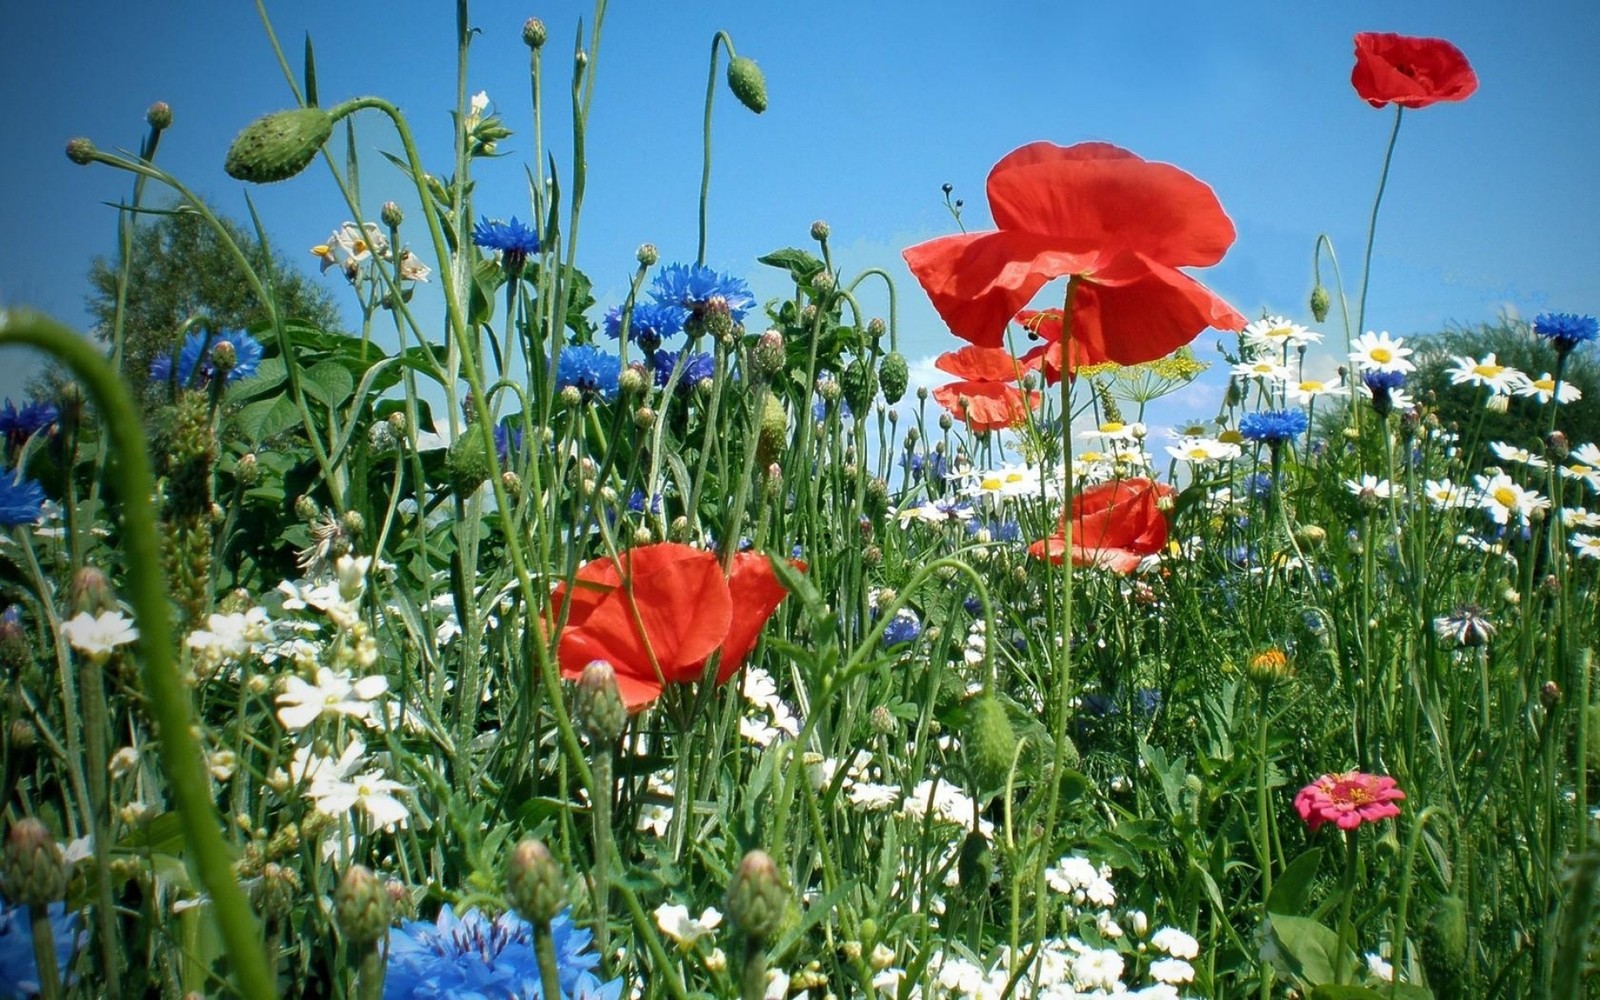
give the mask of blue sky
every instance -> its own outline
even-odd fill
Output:
[[[1353,33],[1369,29],[1449,37],[1471,58],[1482,87],[1469,101],[1407,113],[1380,223],[1367,326],[1405,335],[1517,312],[1600,310],[1600,199],[1592,192],[1600,133],[1600,5],[1574,0],[1505,6],[1486,2],[983,4],[972,2],[766,4],[718,0],[692,4],[612,3],[599,50],[579,259],[605,304],[621,299],[638,243],[656,242],[666,261],[694,258],[703,99],[711,37],[720,28],[766,72],[771,108],[758,118],[718,91],[708,262],[747,277],[763,299],[783,288],[754,258],[780,245],[806,245],[812,219],[830,222],[836,259],[848,273],[879,265],[899,276],[902,349],[915,360],[957,347],[898,258],[903,246],[952,231],[939,185],[953,183],[973,229],[988,226],[982,180],[998,157],[1029,140],[1105,140],[1180,166],[1213,185],[1240,234],[1223,263],[1198,275],[1249,316],[1268,310],[1306,321],[1312,245],[1319,231],[1331,234],[1348,282],[1357,281],[1362,239],[1392,112],[1371,109],[1349,88]],[[67,138],[82,134],[104,147],[136,147],[148,103],[165,99],[176,114],[158,161],[234,216],[245,216],[244,188],[221,171],[227,143],[251,118],[293,103],[251,4],[170,0],[142,5],[80,0],[69,4],[23,4],[8,12],[0,88],[14,119],[0,163],[0,305],[35,305],[81,327],[88,260],[113,248],[115,201],[126,196],[131,178],[103,167],[73,167],[61,153]],[[307,30],[315,41],[323,104],[369,92],[390,98],[409,115],[430,166],[447,171],[454,90],[454,5],[437,0],[343,4],[282,0],[267,6],[295,66]],[[564,179],[572,173],[566,90],[573,33],[592,5],[476,3],[470,91],[485,90],[515,135],[476,170],[479,213],[528,216],[524,168],[533,147],[523,18],[533,12],[548,23],[546,142]],[[314,274],[309,248],[349,215],[320,165],[293,181],[249,190],[272,238]],[[375,153],[399,145],[378,116],[357,118],[364,155],[363,197],[369,218],[386,198],[409,202],[401,177]],[[27,368],[10,350],[0,360],[0,392],[15,392]],[[1215,408],[1195,390],[1192,414]]]

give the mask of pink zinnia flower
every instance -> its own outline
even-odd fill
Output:
[[[1394,802],[1405,799],[1405,794],[1391,777],[1371,775],[1354,770],[1344,773],[1324,775],[1300,791],[1295,800],[1295,807],[1312,832],[1316,831],[1324,822],[1333,822],[1342,830],[1354,830],[1365,822],[1374,822],[1399,815],[1400,809]]]

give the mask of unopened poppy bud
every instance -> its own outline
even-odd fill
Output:
[[[639,264],[646,267],[654,266],[659,260],[659,250],[653,243],[644,243],[639,246],[636,252],[636,258]]]
[[[90,139],[83,137],[75,137],[66,144],[66,154],[69,160],[75,164],[86,165],[92,161],[97,149]]]
[[[519,842],[513,850],[507,867],[506,886],[507,898],[518,914],[533,924],[549,924],[567,905],[564,880],[560,867],[541,840],[529,838]]]
[[[402,224],[404,215],[400,206],[395,201],[386,201],[380,208],[380,219],[385,226],[391,229],[396,229]]]
[[[12,747],[20,751],[30,750],[37,744],[38,736],[37,730],[29,720],[19,719],[12,722],[9,731],[9,738]]]
[[[619,738],[626,726],[627,712],[619,691],[615,670],[606,660],[594,660],[585,666],[578,680],[574,703],[575,713],[592,739],[597,742],[609,744]]]
[[[542,20],[536,17],[529,17],[522,26],[522,38],[525,44],[531,49],[537,50],[543,46],[547,38],[546,28]]]
[[[3,867],[0,871],[4,893],[11,903],[33,907],[43,907],[65,898],[68,878],[68,873],[61,850],[45,826],[37,819],[29,817],[17,821],[11,827],[6,840]]]
[[[1329,313],[1330,305],[1330,297],[1326,288],[1318,282],[1314,287],[1310,295],[1310,307],[1314,320],[1319,323],[1323,322]]]
[[[152,128],[158,130],[164,130],[171,127],[173,119],[172,110],[166,102],[156,101],[149,106],[146,113],[147,124]]]
[[[1001,787],[1008,776],[1016,749],[1016,737],[1004,706],[996,696],[985,692],[972,706],[971,731],[964,743],[972,776],[980,791]]]
[[[757,460],[763,464],[772,465],[783,451],[788,439],[788,414],[779,398],[769,393],[765,399],[758,432],[757,451]]]
[[[973,830],[966,835],[958,853],[957,871],[960,887],[970,893],[986,891],[993,876],[995,859],[989,839],[979,831]]]
[[[734,56],[730,59],[727,69],[727,81],[730,89],[742,104],[758,115],[766,110],[768,102],[764,75],[755,62],[747,57]]]
[[[810,230],[810,234],[813,239],[819,242],[825,241],[829,238],[831,231],[830,227],[827,222],[820,220],[816,220],[811,225]]]
[[[865,358],[857,358],[848,364],[840,377],[841,394],[853,413],[860,416],[865,416],[877,391],[877,377],[869,361]]]
[[[262,117],[242,130],[230,146],[224,166],[228,175],[238,180],[254,183],[270,183],[288,179],[303,171],[315,157],[331,134],[334,118],[322,108],[306,107],[282,111]]]
[[[468,431],[457,438],[446,453],[446,476],[453,490],[460,496],[468,496],[478,489],[487,479],[490,472],[489,457],[480,432]]]
[[[775,329],[768,329],[759,336],[751,354],[751,370],[756,376],[769,378],[783,369],[786,359],[785,341],[781,332]]]
[[[357,949],[369,948],[381,940],[388,931],[391,913],[390,895],[374,874],[364,866],[354,865],[347,870],[335,891],[334,900],[335,919],[342,935]]]
[[[738,930],[756,942],[764,943],[775,937],[783,922],[789,896],[776,865],[769,855],[758,849],[746,854],[736,869],[728,887],[724,907]]]

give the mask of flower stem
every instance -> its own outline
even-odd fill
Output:
[[[534,920],[532,924],[536,955],[539,967],[542,996],[548,998],[561,997],[558,967],[551,927],[549,920]]]
[[[46,905],[30,905],[28,909],[35,962],[39,985],[39,996],[44,1000],[58,1000],[62,994],[53,933]]]
[[[704,266],[706,254],[707,212],[709,185],[711,170],[711,134],[712,112],[716,87],[718,46],[724,46],[732,59],[733,49],[731,39],[725,31],[718,31],[713,38],[703,123],[703,162],[698,216],[699,232],[696,263]]]
[[[1377,220],[1403,115],[1403,108],[1397,104],[1394,122],[1389,139],[1369,222],[1364,258],[1361,289],[1358,301],[1356,331],[1358,337],[1364,330],[1364,320]]]
[[[1346,962],[1354,946],[1353,928],[1350,922],[1359,857],[1359,828],[1346,831],[1346,864],[1341,886],[1340,914],[1337,926],[1338,944],[1334,960],[1334,984],[1341,984],[1345,982]]]

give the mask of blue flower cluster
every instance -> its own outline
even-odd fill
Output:
[[[447,904],[434,922],[408,921],[391,932],[384,990],[384,1000],[432,1000],[439,997],[471,997],[513,1000],[544,1000],[531,924],[510,912],[490,920],[474,907],[458,917]],[[592,934],[573,925],[568,910],[550,922],[562,999],[619,1000],[624,983],[620,978],[604,984],[594,973],[600,958],[590,949]]]
[[[478,247],[500,252],[503,267],[508,271],[520,271],[528,256],[539,251],[540,243],[537,233],[513,216],[508,222],[483,218],[474,228],[472,238],[474,244]]]
[[[571,345],[560,351],[556,366],[556,383],[559,389],[576,388],[582,393],[586,401],[599,400],[608,402],[616,398],[621,367],[619,358],[591,345]]]
[[[500,424],[495,427],[493,433],[498,462],[502,468],[508,467],[512,459],[521,453],[524,437],[522,429]]]
[[[40,518],[43,504],[46,498],[43,488],[35,481],[23,479],[0,466],[0,526],[9,527],[36,524]]]
[[[882,635],[882,644],[886,647],[893,647],[912,642],[922,634],[922,624],[915,612],[902,607],[886,625]]]
[[[42,401],[30,401],[19,410],[8,398],[0,410],[0,433],[12,447],[18,447],[32,436],[56,423],[59,418],[59,409],[53,404]]]
[[[636,302],[628,319],[628,338],[648,354],[654,353],[666,339],[681,332],[686,314],[682,308],[676,305],[650,301]],[[613,339],[621,338],[624,311],[622,307],[612,307],[605,316],[605,332]]]
[[[41,991],[33,944],[31,925],[25,907],[10,905],[0,896],[0,1000],[8,1000],[37,997]],[[63,902],[50,904],[48,911],[60,979],[63,984],[68,982],[67,970],[81,941],[79,914],[67,912]]]
[[[940,451],[921,453],[909,452],[901,457],[900,467],[909,471],[913,483],[919,483],[925,475],[935,487],[942,488],[948,473],[948,466],[946,456]]]
[[[1393,409],[1392,393],[1402,387],[1405,381],[1405,373],[1396,371],[1368,371],[1362,374],[1363,383],[1371,395],[1374,410],[1381,416],[1387,416]]]
[[[700,381],[713,378],[715,373],[715,362],[710,354],[701,352],[688,355],[683,364],[683,370],[679,376],[678,392],[688,392],[695,388]],[[680,353],[662,351],[654,355],[653,362],[654,381],[657,387],[663,388],[668,384]]]
[[[227,373],[224,383],[231,384],[254,376],[258,370],[263,354],[262,344],[253,337],[242,332],[212,336],[202,332],[196,332],[188,335],[178,350],[153,358],[150,367],[150,377],[155,383],[166,384],[173,380],[175,364],[179,386],[187,388],[198,388],[207,385],[216,374],[216,367],[211,356],[219,345],[226,342],[235,350],[235,363]]]
[[[1535,317],[1533,328],[1535,334],[1549,340],[1560,355],[1564,356],[1581,343],[1591,342],[1600,337],[1600,323],[1594,316],[1566,313],[1543,313]]]
[[[682,310],[683,320],[702,319],[712,306],[719,303],[726,308],[733,321],[738,324],[755,304],[754,297],[743,280],[724,274],[704,265],[672,264],[664,267],[653,281],[650,294],[657,304]]]
[[[1308,425],[1308,419],[1304,411],[1299,410],[1261,411],[1247,414],[1240,420],[1239,434],[1248,440],[1266,443],[1275,447],[1306,432]]]

